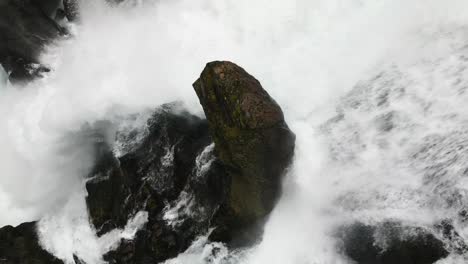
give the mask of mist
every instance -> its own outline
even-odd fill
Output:
[[[464,1],[380,0],[308,0],[285,1],[281,0],[167,0],[135,2],[129,10],[128,5],[109,6],[102,1],[89,1],[83,3],[81,22],[71,26],[73,36],[49,46],[41,61],[53,69],[46,77],[21,87],[7,84],[0,70],[0,114],[4,120],[0,125],[0,226],[42,219],[40,226],[41,240],[48,250],[71,263],[74,253],[90,263],[99,263],[101,255],[111,247],[97,238],[87,219],[83,182],[93,163],[92,142],[78,136],[86,125],[91,125],[100,120],[116,120],[126,114],[142,112],[164,103],[179,100],[194,114],[204,115],[191,86],[207,62],[215,60],[230,60],[240,65],[257,78],[272,97],[282,106],[288,123],[297,136],[297,149],[294,163],[285,180],[283,196],[267,224],[263,240],[259,245],[241,252],[228,252],[213,263],[222,263],[228,259],[234,263],[349,263],[335,249],[333,231],[336,226],[353,219],[374,221],[388,217],[428,224],[445,211],[422,205],[429,200],[427,193],[412,196],[405,190],[420,191],[423,176],[406,169],[404,160],[411,149],[393,145],[385,150],[378,149],[376,141],[383,139],[391,143],[426,129],[408,130],[403,124],[401,132],[389,135],[373,134],[368,128],[380,110],[363,113],[357,111],[345,117],[350,126],[331,128],[331,133],[324,135],[322,126],[346,107],[347,94],[362,81],[368,81],[381,72],[390,72],[393,66],[409,73],[411,93],[425,101],[437,104],[439,97],[424,93],[435,90],[443,93],[447,76],[429,85],[423,79],[437,76],[440,59],[449,57],[468,40],[465,26],[468,21],[468,3]],[[346,137],[351,130],[356,132],[370,148],[361,152],[357,144],[337,148],[340,153],[351,152],[355,157],[353,161],[334,156],[331,146],[353,142]],[[404,110],[414,121],[403,123],[408,126],[425,125],[415,121],[418,117],[414,101],[410,98],[392,106],[394,110]],[[345,205],[337,203],[343,196],[364,189],[362,193],[352,196],[359,204],[368,200],[371,206],[348,213]],[[201,242],[189,254],[181,256],[175,263],[193,263],[194,259],[203,259],[203,248],[217,246]],[[461,99],[450,93],[443,98],[460,106],[456,113],[464,117]],[[431,125],[443,127],[446,123],[434,115],[421,114]],[[377,192],[389,195],[380,201],[372,195]],[[90,255],[89,245],[100,249]],[[451,104],[443,104],[440,108],[445,109]]]

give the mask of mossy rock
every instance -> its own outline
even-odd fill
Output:
[[[259,226],[272,210],[280,195],[282,178],[293,157],[295,141],[295,134],[288,128],[281,108],[262,87],[259,81],[236,64],[229,62],[216,61],[207,64],[200,77],[193,85],[207,118],[217,154],[222,163],[226,166],[231,181],[228,195],[223,209],[217,221],[228,234],[222,234],[223,240],[232,240],[246,232],[250,234],[252,226]],[[243,239],[250,239],[251,235],[246,234]]]

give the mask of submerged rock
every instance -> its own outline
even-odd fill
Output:
[[[43,249],[41,248],[36,231],[36,223],[33,222],[29,223],[24,223],[16,227],[8,226],[0,228],[0,264],[62,264],[63,262],[57,259],[52,255]]]
[[[216,153],[228,172],[230,183],[228,196],[215,220],[218,227],[214,232],[212,238],[226,242],[242,241],[255,239],[264,220],[272,210],[280,195],[282,178],[293,157],[295,142],[295,136],[288,127],[284,119],[283,112],[279,106],[262,87],[259,81],[249,74],[245,70],[231,62],[223,62],[215,61],[207,64],[200,77],[193,85],[205,112],[215,144]]]
[[[358,264],[432,264],[443,258],[448,257],[448,252],[444,247],[444,243],[427,230],[420,227],[405,226],[400,223],[394,222],[387,222],[374,226],[357,223],[342,229],[340,235],[342,242],[343,253]]]

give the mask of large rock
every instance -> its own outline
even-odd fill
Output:
[[[40,247],[36,231],[36,224],[32,222],[30,223],[24,223],[16,227],[7,226],[0,229],[0,264],[62,264],[63,262],[57,259],[46,251]]]
[[[216,154],[227,169],[230,180],[230,186],[228,196],[215,221],[219,225],[211,238],[228,242],[239,239],[243,241],[253,239],[261,229],[262,223],[271,211],[280,195],[282,178],[293,157],[295,142],[295,136],[288,127],[284,119],[283,112],[279,106],[262,87],[259,81],[249,74],[243,69],[233,63],[216,61],[207,64],[200,77],[193,85],[205,112],[215,144]]]

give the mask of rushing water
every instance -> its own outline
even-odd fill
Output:
[[[99,263],[101,254],[107,251],[121,237],[130,237],[137,226],[145,222],[144,212],[128,224],[128,230],[117,230],[113,237],[97,238],[89,225],[85,208],[82,177],[91,165],[90,147],[72,135],[86,124],[102,119],[114,119],[126,113],[143,113],[147,108],[178,99],[185,102],[194,113],[202,113],[191,85],[207,62],[213,60],[232,60],[257,77],[284,109],[289,125],[297,135],[297,150],[294,164],[284,183],[284,194],[267,224],[262,243],[252,248],[231,252],[219,244],[210,244],[202,237],[186,252],[167,263],[234,263],[257,264],[269,263],[318,264],[349,263],[337,251],[333,232],[337,226],[357,220],[368,223],[392,219],[428,228],[445,217],[452,219],[462,239],[468,239],[468,226],[459,216],[467,203],[468,113],[468,2],[458,0],[158,0],[111,8],[100,2],[89,0],[83,7],[82,24],[72,26],[76,37],[50,47],[42,59],[54,69],[48,76],[21,89],[14,87],[3,88],[4,81],[0,75],[0,112],[4,120],[0,125],[0,225],[40,219],[40,234],[44,247],[69,263],[74,253],[90,263]],[[452,254],[444,263],[463,263],[463,257]]]

